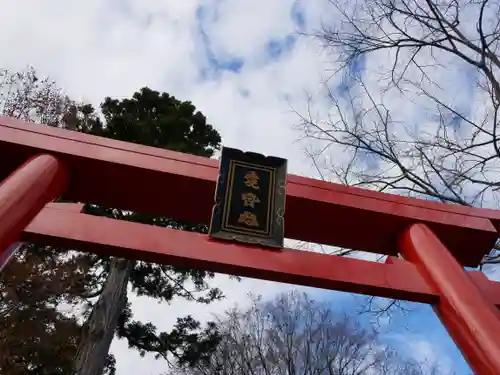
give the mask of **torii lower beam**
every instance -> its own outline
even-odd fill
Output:
[[[299,250],[286,249],[278,251],[235,244],[229,244],[211,240],[206,235],[82,214],[78,210],[62,209],[56,204],[45,207],[25,230],[21,240],[83,250],[104,255],[116,256],[177,266],[203,269],[221,273],[294,284],[412,301],[431,304],[438,304],[439,296],[424,280],[414,264],[400,259],[389,259],[387,264],[373,262]],[[490,302],[500,307],[500,283],[487,280],[481,272],[472,271],[468,273]]]
[[[384,264],[310,252],[286,249],[279,251],[211,241],[206,235],[82,214],[67,207],[59,208],[55,205],[45,208],[24,231],[21,239],[70,248],[78,248],[96,253],[162,263],[275,281],[428,303],[432,305],[477,374],[496,375],[500,367],[498,333],[500,329],[499,312],[493,308],[499,305],[499,283],[489,281],[477,272],[467,274],[434,234],[423,224],[414,224],[403,233],[401,247],[403,253],[411,262],[391,258]]]

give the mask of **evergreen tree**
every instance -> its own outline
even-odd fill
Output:
[[[76,362],[76,374],[81,375],[98,375],[102,373],[113,337],[116,330],[119,336],[127,338],[130,346],[137,349],[142,353],[153,352],[167,360],[171,355],[177,363],[191,365],[202,359],[216,345],[218,338],[216,327],[211,323],[201,331],[200,324],[189,316],[179,319],[172,331],[158,333],[151,323],[144,323],[133,320],[127,296],[127,287],[129,283],[135,292],[167,302],[179,297],[203,303],[209,303],[222,297],[221,290],[209,288],[205,279],[213,277],[213,273],[117,258],[105,258],[93,255],[83,254],[80,256],[93,259],[91,263],[101,268],[106,277],[98,292],[98,300],[92,307],[84,325]],[[209,157],[219,148],[221,138],[217,131],[207,123],[204,115],[196,111],[193,103],[180,101],[166,93],[161,93],[144,87],[130,99],[118,100],[107,98],[101,106],[102,121],[89,105],[74,109],[64,118],[65,126],[75,130],[110,138]],[[88,204],[86,211],[91,214],[159,226],[206,233],[208,227],[194,223],[182,223],[168,218]],[[193,283],[193,290],[187,290],[186,283]]]
[[[154,352],[158,358],[173,359],[177,365],[191,365],[206,358],[219,340],[216,326],[211,322],[204,328],[190,316],[179,318],[171,332],[158,332],[153,324],[135,321],[127,297],[127,285],[138,294],[152,297],[167,302],[180,298],[206,303],[222,298],[221,290],[209,288],[205,279],[213,277],[213,273],[115,258],[103,257],[71,250],[25,244],[0,276],[0,313],[2,318],[0,344],[0,372],[12,374],[97,374],[114,373],[114,358],[107,353],[115,333],[128,340],[130,346],[141,353]],[[39,80],[34,70],[30,68],[26,72],[16,73],[0,71],[4,75],[0,91],[0,113],[28,121],[34,121],[90,134],[210,157],[220,145],[220,136],[190,102],[183,102],[170,95],[143,88],[129,99],[119,100],[106,98],[97,114],[91,105],[78,104],[63,95],[54,83],[48,80]],[[84,209],[90,214],[160,226],[206,233],[208,227],[194,223],[182,223],[168,218],[88,204]]]

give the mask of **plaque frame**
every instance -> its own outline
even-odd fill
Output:
[[[236,148],[223,147],[219,163],[219,174],[216,187],[214,203],[209,230],[209,236],[214,239],[278,249],[283,248],[284,244],[284,220],[286,197],[287,159],[250,152],[245,152]],[[237,167],[249,172],[256,171],[260,173],[269,173],[269,181],[263,201],[267,202],[266,228],[255,229],[227,222],[234,205],[234,200],[240,198],[243,181],[235,180]],[[262,199],[263,191],[259,191]],[[236,190],[237,194],[233,194]]]

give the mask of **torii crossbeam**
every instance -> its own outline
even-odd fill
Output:
[[[292,175],[288,177],[284,235],[288,238],[390,255],[385,264],[290,249],[277,251],[215,241],[204,235],[81,214],[79,205],[49,203],[57,197],[170,217],[198,223],[209,223],[218,173],[217,161],[170,151],[87,135],[76,132],[0,117],[0,222],[0,253],[18,241],[29,241],[98,253],[262,279],[413,301],[431,304],[476,373],[487,375],[500,375],[500,283],[489,281],[480,271],[466,272],[462,266],[476,266],[497,240],[500,223],[500,211],[458,206],[374,192]],[[400,253],[406,260],[395,258]]]

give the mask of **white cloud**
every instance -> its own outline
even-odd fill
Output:
[[[212,319],[214,315],[219,314],[236,305],[242,308],[249,306],[248,293],[260,294],[266,297],[295,287],[288,285],[251,279],[244,279],[240,282],[223,275],[217,275],[214,280],[210,282],[211,286],[220,288],[226,296],[224,300],[205,306],[183,300],[175,300],[171,305],[158,303],[153,298],[132,296],[134,318],[145,322],[152,321],[159,330],[167,331],[171,329],[177,318],[189,314],[200,321],[204,322]],[[157,375],[169,368],[164,360],[155,360],[153,355],[147,355],[142,359],[137,352],[128,349],[126,340],[113,340],[111,351],[117,356],[117,374],[140,373]]]
[[[399,352],[403,357],[412,359],[421,364],[430,368],[434,366],[439,369],[443,374],[452,373],[454,366],[451,358],[438,340],[436,336],[429,337],[421,333],[413,333],[407,332],[404,334],[397,334],[395,333],[388,335],[394,344],[398,345]]]
[[[271,39],[287,36],[295,29],[290,13],[293,1],[287,0],[279,0],[270,2],[263,6],[256,6],[255,1],[248,0],[240,1],[208,1],[204,3],[207,8],[207,22],[204,22],[205,29],[213,43],[213,47],[218,54],[227,54],[249,60],[255,60],[263,51],[267,42]]]
[[[268,43],[296,36],[299,25],[293,22],[292,13],[298,9],[304,11],[299,16],[307,26],[318,28],[320,17],[334,17],[326,0],[274,0],[269,2],[217,0],[91,0],[71,3],[63,0],[36,1],[0,0],[0,66],[19,70],[31,63],[42,75],[51,75],[73,98],[87,100],[96,105],[106,96],[128,97],[142,85],[168,92],[183,100],[191,100],[220,132],[227,146],[288,158],[290,173],[314,174],[296,139],[299,135],[291,129],[297,118],[290,110],[289,104],[304,108],[305,91],[318,92],[332,56],[324,55],[316,43],[306,38],[297,38],[290,49],[275,59],[269,59]],[[286,285],[247,279],[240,283],[230,280],[225,276],[217,276],[212,285],[219,285],[228,298],[223,301],[204,307],[181,301],[166,305],[147,298],[132,297],[134,317],[145,321],[150,320],[161,329],[168,329],[177,317],[190,313],[196,318],[205,320],[235,303],[245,304],[249,291],[267,296],[291,287]],[[125,342],[114,340],[111,351],[117,355],[118,374],[158,374],[165,370],[165,363],[148,356],[140,358],[136,352],[128,350]],[[395,112],[395,116],[414,120],[422,114],[400,96],[390,93],[385,98]],[[220,64],[242,63],[239,73],[229,70],[214,72],[214,57]],[[423,341],[415,344],[415,350],[423,357],[432,355],[433,350]],[[442,81],[459,87],[464,78],[458,74],[450,72]],[[330,159],[338,161],[349,155],[335,148]],[[373,69],[384,63],[380,56],[375,60],[367,60],[366,65]],[[327,103],[320,100],[315,103],[321,114],[329,112]],[[369,83],[377,87],[376,75]]]
[[[139,88],[145,86],[170,93],[183,100],[191,100],[220,131],[226,145],[288,158],[290,172],[305,174],[311,173],[291,126],[297,119],[290,111],[289,103],[301,104],[305,91],[316,91],[325,66],[325,58],[310,40],[297,39],[290,50],[274,60],[269,58],[266,48],[267,43],[295,35],[298,26],[292,21],[292,10],[303,9],[301,16],[305,22],[313,22],[321,13],[321,6],[327,2],[280,0],[271,2],[194,0],[172,1],[119,0],[72,2],[53,0],[45,2],[35,1],[0,0],[0,66],[20,70],[30,63],[42,74],[51,76],[73,98],[89,101],[96,105],[106,96],[128,97]],[[177,317],[190,313],[202,321],[236,303],[245,303],[249,291],[269,296],[291,286],[248,279],[238,283],[220,275],[212,284],[218,284],[227,296],[227,300],[204,307],[180,301],[167,305],[145,298],[132,297],[134,318],[152,322],[162,329],[168,329]],[[148,356],[142,359],[123,342],[115,340],[111,351],[117,355],[118,375],[133,373],[158,374],[165,370],[165,363]],[[203,72],[215,69],[210,54],[224,63],[236,58],[242,59],[243,65],[239,74],[229,70],[203,76]],[[205,17],[200,25],[200,6],[204,9]]]
[[[361,75],[376,104],[383,103],[390,113],[392,122],[389,133],[400,142],[395,143],[396,152],[407,168],[416,172],[423,177],[427,171],[434,184],[445,186],[439,175],[417,158],[402,156],[416,150],[412,145],[401,141],[405,139],[407,129],[411,130],[414,136],[436,139],[439,123],[436,104],[407,81],[409,79],[419,83],[429,93],[473,120],[478,124],[484,121],[487,129],[492,129],[492,103],[477,86],[476,81],[480,75],[475,68],[449,53],[435,48],[424,48],[419,51],[417,59],[419,67],[415,65],[405,68],[414,51],[410,49],[397,50],[393,49],[370,53],[362,59],[364,69]],[[490,143],[474,149],[475,154],[481,156],[467,157],[457,161],[456,155],[448,153],[444,148],[438,150],[434,148],[429,154],[439,160],[448,168],[462,164],[469,175],[478,180],[498,181],[499,158],[492,158],[484,170],[475,164],[482,157],[496,154]],[[470,2],[460,2],[460,30],[473,40],[477,41],[476,21],[480,7]],[[475,134],[474,126],[463,122],[453,135],[449,130],[447,137],[456,139],[459,144],[468,145],[472,143],[479,145],[489,136],[486,132],[471,139],[471,134]],[[369,11],[385,11],[361,3],[344,0],[338,0],[344,5],[338,13],[331,7],[330,17],[345,18],[339,14],[344,11],[350,16],[353,12],[351,8],[357,8],[359,20],[370,20]],[[399,82],[404,94],[397,89],[383,90],[390,82],[390,73],[397,55],[399,56],[398,73],[405,71],[405,79]],[[481,199],[476,199],[473,204],[498,208],[499,195],[490,188],[481,195]],[[362,28],[367,27],[373,35],[385,33],[393,38],[397,34],[386,20],[381,28],[376,22],[369,26],[363,24]],[[470,183],[462,185],[459,194],[470,201],[484,186]],[[399,169],[393,168],[393,163],[380,161],[373,172],[376,174],[387,168],[386,175],[398,173]],[[367,112],[363,123],[365,128],[381,122],[376,111]],[[410,29],[412,36],[423,32],[409,19],[393,16]],[[338,167],[343,161],[346,166],[351,160],[352,152],[347,151],[343,154],[347,161],[335,159],[339,152],[338,148],[332,147],[333,157]],[[366,94],[358,99],[361,109],[367,110],[373,106]],[[498,1],[489,4],[493,8],[488,14],[487,29],[491,27],[493,10],[498,7]],[[365,160],[355,167],[351,166],[352,173],[364,171]],[[334,25],[340,28],[349,28],[348,23],[337,21]],[[470,50],[465,53],[477,59],[478,55]],[[424,69],[428,78],[423,77],[421,69]],[[342,106],[347,113],[349,104]],[[350,117],[349,124],[354,124],[354,119]],[[418,7],[417,1],[412,6]],[[338,120],[338,116],[334,116],[334,120]],[[466,51],[465,47],[460,51]]]
[[[421,363],[426,363],[432,366],[437,365],[439,369],[445,373],[451,373],[453,367],[451,359],[445,354],[441,348],[436,345],[425,339],[420,337],[421,338],[410,339],[406,338],[411,351],[415,360]]]

